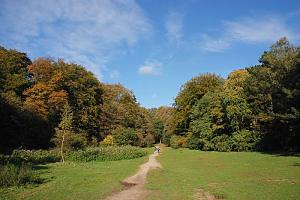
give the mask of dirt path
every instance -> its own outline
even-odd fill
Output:
[[[144,199],[148,192],[145,188],[144,190],[144,185],[146,181],[147,174],[150,169],[161,168],[161,166],[159,162],[154,158],[159,155],[157,154],[159,153],[155,153],[151,155],[150,156],[148,162],[147,162],[140,166],[140,168],[138,172],[134,175],[123,180],[122,183],[124,185],[128,188],[112,195],[106,198],[105,200],[121,200],[119,199],[126,200],[139,200]]]

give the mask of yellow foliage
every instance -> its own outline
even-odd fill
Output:
[[[111,135],[107,135],[105,139],[100,143],[103,145],[108,145],[106,146],[110,145],[113,145],[114,141],[113,143],[113,136]]]

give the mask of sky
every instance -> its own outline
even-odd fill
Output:
[[[113,84],[118,82],[133,91],[139,103],[143,106],[149,108],[172,104],[182,85],[193,77],[203,73],[214,73],[226,78],[228,74],[234,70],[257,64],[261,54],[280,38],[285,36],[295,45],[300,45],[300,0],[253,0],[249,1],[233,0],[82,0],[0,0],[0,45],[6,48],[15,49],[25,52],[33,60],[39,57],[63,58],[65,61],[80,64],[93,73],[101,82]]]

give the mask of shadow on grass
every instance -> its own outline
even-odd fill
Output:
[[[49,169],[49,166],[45,165],[34,165],[33,164],[32,169],[37,170],[44,170]]]
[[[300,163],[294,163],[293,166],[298,167],[300,167]]]
[[[270,152],[266,151],[264,152],[259,152],[259,153],[271,155],[276,156],[287,156],[296,157],[300,157],[300,152],[280,152],[274,151],[276,152]]]

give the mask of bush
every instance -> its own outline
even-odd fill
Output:
[[[115,140],[116,144],[123,145],[133,145],[133,146],[137,145],[138,139],[137,135],[134,129],[130,128],[118,128],[112,132],[113,136],[113,137]]]
[[[179,146],[177,142],[179,137],[180,136],[174,135],[172,135],[170,139],[170,146],[175,149],[179,148]]]
[[[243,130],[233,133],[231,141],[231,149],[234,151],[251,151],[256,150],[258,144],[260,140],[260,134],[254,131],[244,130]]]
[[[214,144],[210,141],[206,140],[208,139],[203,139],[193,136],[189,138],[188,139],[187,144],[189,149],[201,150],[206,151],[210,151],[215,150]]]
[[[163,137],[162,142],[168,146],[170,146],[170,144],[171,134],[167,134],[167,133],[163,135]]]
[[[188,147],[188,141],[189,137],[180,136],[174,135],[172,135],[170,139],[170,145],[171,147],[176,149],[177,148],[184,148]]]
[[[69,146],[70,149],[74,150],[83,149],[87,146],[87,142],[85,137],[83,136],[85,135],[79,134],[73,134],[70,138],[69,145],[68,143],[67,147]]]
[[[103,141],[102,140],[101,145],[108,146],[115,144],[114,143],[114,139],[112,135],[107,135]]]
[[[15,186],[24,185],[30,183],[37,183],[41,182],[41,179],[37,176],[34,173],[32,169],[31,165],[23,163],[19,165],[12,164],[0,165],[0,186],[4,187]]]
[[[211,141],[212,144],[214,144],[214,146],[213,150],[224,152],[228,152],[231,151],[230,138],[228,135],[223,134],[223,135],[218,136],[214,137]]]
[[[188,144],[188,148],[191,149],[198,150],[202,150],[204,145],[201,139],[193,136],[190,138],[189,137]]]
[[[82,162],[97,161],[111,161],[127,159],[131,159],[141,157],[147,155],[148,152],[144,149],[138,147],[128,146],[102,146],[104,147],[99,147],[89,148],[85,150],[73,151],[69,152],[66,156],[66,159],[72,161]]]
[[[40,164],[45,163],[56,162],[60,161],[60,157],[56,151],[52,150],[14,150],[12,154],[12,155],[7,158],[8,159],[12,162],[16,163],[16,162],[20,163],[21,162],[25,162],[35,164]]]

